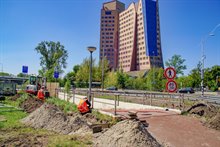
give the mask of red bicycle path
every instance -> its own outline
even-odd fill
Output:
[[[187,116],[179,115],[174,112],[169,111],[155,110],[128,110],[137,112],[137,115],[140,120],[146,120],[146,122],[150,125],[146,128],[152,135],[154,137],[161,143],[167,146],[174,147],[220,147],[220,131],[215,130],[207,127],[202,124],[198,118],[191,117]],[[118,110],[117,115],[125,118],[128,117],[127,112],[129,111],[127,110]],[[101,110],[103,111],[114,114],[114,110]]]

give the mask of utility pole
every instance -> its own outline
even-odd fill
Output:
[[[218,24],[217,24],[211,32],[205,37],[201,40],[201,45],[202,55],[201,60],[202,64],[201,75],[201,85],[202,97],[204,97],[204,61],[206,57],[204,53],[204,47],[205,43],[207,40],[209,36],[215,36],[215,34],[214,34],[216,30],[220,27],[220,23]]]
[[[202,51],[202,55],[201,60],[202,64],[201,73],[201,85],[202,97],[204,97],[204,62],[205,58],[204,51],[204,44],[205,40],[203,38],[201,42]]]

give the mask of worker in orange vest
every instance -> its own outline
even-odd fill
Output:
[[[46,87],[42,86],[40,90],[39,90],[37,94],[37,98],[44,101],[45,98],[44,93],[44,88]]]
[[[87,113],[91,113],[91,109],[90,106],[91,108],[91,103],[89,101],[87,97],[86,97],[82,99],[81,99],[77,107],[80,112],[82,115]]]

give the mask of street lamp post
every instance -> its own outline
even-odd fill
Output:
[[[89,46],[88,48],[87,46],[87,48],[90,53],[90,67],[89,80],[89,101],[91,101],[91,93],[92,79],[92,54],[96,49],[96,47]]]
[[[215,36],[215,34],[214,34],[218,27],[219,29],[220,25],[220,24],[217,24],[214,28],[206,37],[201,40],[202,55],[201,59],[202,63],[201,76],[201,81],[202,79],[201,84],[202,98],[204,95],[204,61],[206,57],[204,53],[204,47],[205,43],[207,40],[209,36]]]

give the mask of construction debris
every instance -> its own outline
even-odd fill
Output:
[[[128,112],[129,119],[137,119],[137,112],[131,111]]]
[[[109,129],[103,133],[101,134],[95,139],[94,146],[99,147],[131,147],[157,147],[161,146],[156,140],[156,139],[151,136],[151,135],[146,129],[143,124],[138,121],[134,120],[126,120],[122,121],[113,126]]]

